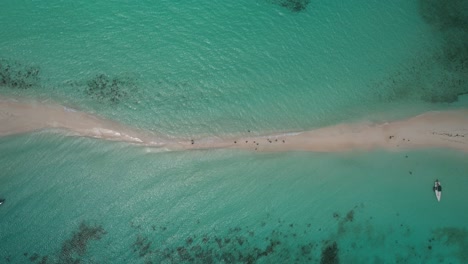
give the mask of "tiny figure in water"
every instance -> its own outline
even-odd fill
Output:
[[[436,186],[433,187],[434,192],[436,190],[440,192],[442,191],[442,188],[439,181],[438,180],[437,178],[436,181]]]

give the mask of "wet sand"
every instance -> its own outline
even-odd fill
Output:
[[[452,111],[430,112],[404,120],[379,124],[365,123],[341,124],[303,132],[273,135],[255,136],[246,136],[235,138],[170,139],[163,136],[125,126],[121,124],[56,104],[18,100],[0,97],[0,136],[5,136],[44,130],[57,131],[68,135],[88,137],[127,142],[140,145],[163,148],[169,150],[227,148],[242,149],[261,152],[268,151],[304,151],[327,152],[380,149],[397,150],[420,148],[448,148],[468,152],[468,109]]]

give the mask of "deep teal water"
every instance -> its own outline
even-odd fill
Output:
[[[241,134],[249,130],[256,134],[300,130],[363,119],[377,121],[399,118],[431,110],[468,107],[467,1],[452,0],[376,1],[303,1],[263,0],[226,3],[207,1],[109,1],[96,3],[89,1],[19,1],[5,0],[0,2],[0,95],[55,101],[133,126],[172,136],[192,138]],[[468,183],[466,154],[442,150],[327,154],[319,153],[256,153],[222,150],[175,152],[161,152],[120,143],[62,136],[44,132],[0,138],[0,198],[7,198],[0,208],[0,263],[158,263],[451,263],[468,263],[468,218],[465,187]],[[437,203],[430,188],[437,177],[445,187],[442,202]]]

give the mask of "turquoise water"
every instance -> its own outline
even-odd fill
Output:
[[[245,1],[228,4],[203,1],[178,3],[145,1],[137,4],[116,2],[98,3],[77,0],[72,3],[27,1],[20,4],[16,1],[1,1],[0,12],[0,57],[18,71],[26,67],[37,67],[39,73],[30,89],[2,89],[2,93],[53,99],[133,125],[173,135],[196,136],[202,134],[241,133],[248,129],[257,132],[306,129],[356,118],[368,118],[369,113],[388,113],[388,109],[404,108],[408,115],[440,107],[455,100],[458,94],[467,93],[466,61],[464,33],[449,34],[423,19],[422,14],[450,19],[452,10],[445,14],[422,12],[418,1],[367,1],[359,3],[332,1],[325,3],[310,3],[303,12],[294,12],[265,0]],[[460,60],[454,60],[448,52],[456,52]],[[110,87],[114,80],[116,85],[112,93]],[[106,88],[96,83],[107,83]]]
[[[336,241],[339,258],[343,263],[462,263],[466,261],[467,230],[466,191],[468,166],[465,154],[436,150],[429,152],[415,151],[404,153],[373,152],[369,153],[321,154],[307,153],[263,154],[226,151],[204,151],[153,153],[142,148],[88,139],[74,139],[42,133],[1,139],[0,163],[5,164],[1,178],[0,192],[8,199],[1,209],[1,255],[14,263],[23,263],[36,256],[38,262],[45,256],[50,263],[71,263],[74,259],[86,263],[176,263],[183,262],[210,263],[230,262],[241,263],[319,263],[326,245]],[[433,178],[442,178],[445,191],[442,201],[437,203],[431,188]]]
[[[342,1],[243,0],[230,3],[207,1],[137,1],[109,1],[98,3],[87,1],[19,1],[5,0],[0,2],[0,95],[59,102],[133,126],[171,136],[192,138],[241,134],[249,130],[256,134],[301,130],[362,119],[379,121],[409,116],[430,110],[468,107],[467,1],[452,0]],[[0,198],[7,198],[0,208],[0,262],[23,263],[178,263],[349,263],[467,263],[468,233],[465,187],[468,183],[466,154],[441,150],[328,154],[318,153],[255,153],[227,150],[166,152],[123,144],[40,132],[0,138]],[[441,179],[445,191],[441,202],[437,203],[431,188],[435,178]]]

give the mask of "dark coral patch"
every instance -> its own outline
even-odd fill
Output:
[[[29,259],[31,262],[35,262],[38,258],[40,258],[39,254],[36,253],[32,254],[29,258]]]
[[[446,246],[458,248],[458,249],[454,255],[458,258],[460,263],[468,263],[468,251],[466,250],[468,247],[468,231],[466,228],[450,227],[446,227],[444,228],[440,228],[433,231],[434,236],[432,239],[435,241],[439,241]]]
[[[346,216],[346,221],[351,222],[354,220],[354,211],[352,210],[348,212]]]
[[[466,24],[468,20],[468,17],[465,12],[466,10],[466,1],[462,0],[419,0],[419,11],[424,20],[436,28],[440,30],[447,30],[453,28],[458,28],[466,31]]]
[[[333,241],[333,242],[328,243],[323,249],[322,251],[320,263],[323,264],[338,264],[339,262],[339,260],[338,255],[339,251],[337,243]]]
[[[0,59],[0,87],[4,86],[16,89],[26,89],[34,87],[39,85],[40,79],[40,69],[36,66],[24,65],[20,62]]]
[[[312,243],[308,243],[310,244],[304,245],[301,247],[301,252],[303,256],[307,256],[311,254],[312,252],[313,247],[314,249],[314,244]]]
[[[48,262],[48,256],[43,256],[39,262],[37,263],[40,264],[47,264]]]
[[[468,16],[466,12],[468,6],[466,0],[419,0],[419,12],[423,19],[437,31],[443,40],[442,52],[433,56],[438,63],[447,72],[438,81],[429,95],[424,97],[425,100],[434,103],[449,103],[457,101],[460,96],[468,93],[468,44]]]
[[[135,80],[131,78],[117,77],[110,77],[104,74],[100,74],[95,76],[86,83],[85,93],[94,99],[103,102],[109,102],[115,104],[120,102],[129,97],[130,93],[136,89],[136,84]]]
[[[306,9],[310,2],[310,0],[273,0],[275,4],[277,4],[293,12],[298,12],[302,11]]]
[[[419,13],[426,23],[432,27],[434,35],[441,44],[440,48],[415,54],[406,62],[402,63],[400,68],[380,81],[372,85],[377,97],[384,101],[406,100],[410,98],[436,104],[443,103],[452,103],[458,101],[461,96],[468,94],[468,44],[468,15],[466,15],[467,5],[466,0],[418,0],[419,6]]]
[[[145,237],[138,235],[136,240],[133,244],[133,250],[134,252],[138,252],[138,254],[140,257],[144,257],[146,255],[151,253],[150,246],[151,246],[151,242]]]
[[[271,231],[271,235],[266,236],[264,242],[259,243],[259,238],[247,226],[243,231],[240,227],[230,228],[221,234],[211,236],[207,234],[198,236],[192,235],[185,238],[180,241],[173,241],[173,243],[167,243],[168,237],[161,232],[161,236],[154,241],[151,238],[143,236],[140,232],[137,236],[136,241],[132,246],[134,254],[142,259],[146,263],[251,263],[255,263],[259,262],[271,263],[271,261],[279,259],[282,263],[289,263],[295,259],[299,259],[299,262],[311,261],[315,244],[311,242],[303,246],[300,252],[290,251],[288,242],[283,244],[279,238],[283,232],[290,233],[291,228],[288,226],[283,227],[289,231],[276,229]],[[150,245],[154,245],[154,249],[150,250]]]
[[[82,222],[79,227],[78,231],[73,233],[71,238],[67,240],[62,244],[62,248],[60,254],[60,263],[72,263],[79,262],[78,256],[83,256],[86,252],[88,245],[91,240],[98,240],[102,238],[102,236],[106,234],[106,231],[100,226],[92,226]]]
[[[177,253],[180,259],[180,260],[185,261],[186,261],[191,259],[190,255],[185,247],[178,247],[177,249]]]

